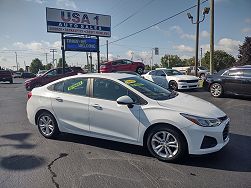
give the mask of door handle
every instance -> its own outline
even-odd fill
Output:
[[[93,107],[99,110],[100,110],[104,109],[98,104],[95,104],[91,106],[93,106]]]
[[[64,100],[59,97],[58,97],[55,99],[59,102],[64,102],[62,101]]]

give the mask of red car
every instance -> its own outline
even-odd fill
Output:
[[[79,67],[69,67],[65,68],[65,74],[62,74],[62,68],[58,68],[52,69],[48,71],[42,75],[25,81],[25,86],[27,91],[31,91],[33,88],[45,85],[53,81],[57,80],[61,78],[75,75],[79,73],[86,73]]]
[[[103,73],[113,72],[122,71],[130,71],[137,72],[139,74],[143,74],[145,66],[142,62],[134,62],[130,60],[124,59],[119,59],[121,60],[117,60],[101,63],[100,70]]]

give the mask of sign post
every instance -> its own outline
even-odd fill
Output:
[[[46,12],[47,32],[61,33],[61,42],[63,73],[65,73],[65,51],[74,51],[93,52],[97,52],[98,72],[100,72],[100,56],[99,41],[99,37],[111,37],[111,16],[91,13],[81,12],[77,11],[60,9],[50,8],[46,7]],[[74,34],[81,35],[96,36],[97,40],[93,45],[90,41],[84,42],[79,38],[70,39],[64,36],[66,34]],[[71,40],[72,44],[69,45],[69,41],[66,40]],[[96,43],[96,49],[92,48]]]

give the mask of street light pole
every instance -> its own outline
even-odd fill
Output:
[[[198,0],[197,3],[197,14],[196,29],[196,46],[195,51],[196,49],[195,56],[195,75],[197,78],[198,74],[198,55],[199,39],[199,25],[200,9],[200,0]]]
[[[203,11],[203,16],[202,20],[199,20],[200,16],[200,0],[198,0],[197,3],[197,18],[195,23],[193,21],[193,16],[189,13],[187,13],[188,18],[191,20],[192,24],[197,24],[196,25],[196,41],[195,58],[195,75],[198,76],[198,54],[199,48],[198,50],[199,46],[199,24],[204,21],[205,17],[205,15],[209,13],[210,8],[205,7]]]
[[[210,74],[213,74],[214,72],[214,64],[213,60],[214,52],[214,0],[211,0],[210,3],[211,12],[210,15]]]

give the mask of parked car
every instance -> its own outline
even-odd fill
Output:
[[[53,138],[60,132],[65,132],[111,140],[138,145],[146,146],[152,155],[160,160],[169,161],[174,161],[184,157],[187,153],[192,154],[203,154],[215,152],[223,148],[229,141],[228,133],[229,127],[229,119],[224,112],[212,104],[196,97],[185,94],[167,90],[151,82],[140,77],[126,74],[109,73],[107,74],[85,74],[64,78],[35,89],[28,93],[27,112],[28,119],[32,124],[37,125],[40,132],[45,138]]]
[[[207,76],[206,80],[204,85],[206,89],[208,89],[213,97],[220,97],[224,95],[225,94],[242,95],[251,96],[251,66],[239,66],[241,67],[236,67],[229,69],[222,70],[217,73],[216,74]]]
[[[36,75],[37,77],[42,75],[48,71],[49,70],[39,70],[37,74]]]
[[[141,76],[141,75],[136,72],[130,71],[118,71],[115,73],[121,73],[134,75]]]
[[[23,73],[20,72],[14,72],[13,74],[13,78],[21,78],[21,74]]]
[[[21,74],[21,78],[25,78],[23,79],[28,78],[32,78],[36,77],[36,75],[30,72],[24,72]]]
[[[25,81],[25,86],[27,91],[29,91],[36,87],[39,87],[51,82],[59,79],[65,77],[75,75],[79,73],[84,73],[84,72],[81,68],[79,69],[75,67],[74,68],[70,67],[69,67],[65,69],[65,74],[62,74],[62,68],[60,68],[52,69],[48,71],[42,75],[38,77],[33,78]]]
[[[195,77],[195,66],[188,66],[184,67],[173,67],[171,68],[179,71],[183,73],[184,74],[194,75]],[[198,66],[197,71],[198,75],[200,78],[204,78],[208,75],[210,74],[209,70],[206,68],[202,66]]]
[[[131,71],[136,72],[141,75],[142,74],[143,74],[145,66],[142,62],[134,62],[130,60],[124,59],[119,59],[121,60],[117,60],[101,63],[100,70],[103,73],[115,72],[120,71]]]
[[[0,81],[12,83],[11,84],[13,83],[13,79],[12,74],[9,70],[0,70]]]
[[[173,90],[190,89],[194,89],[198,88],[198,83],[199,79],[197,77],[189,75],[185,75],[178,71],[173,69],[160,68],[160,69],[153,70],[149,72],[146,74],[142,75],[144,78],[154,82],[161,86],[165,88],[167,87]]]

